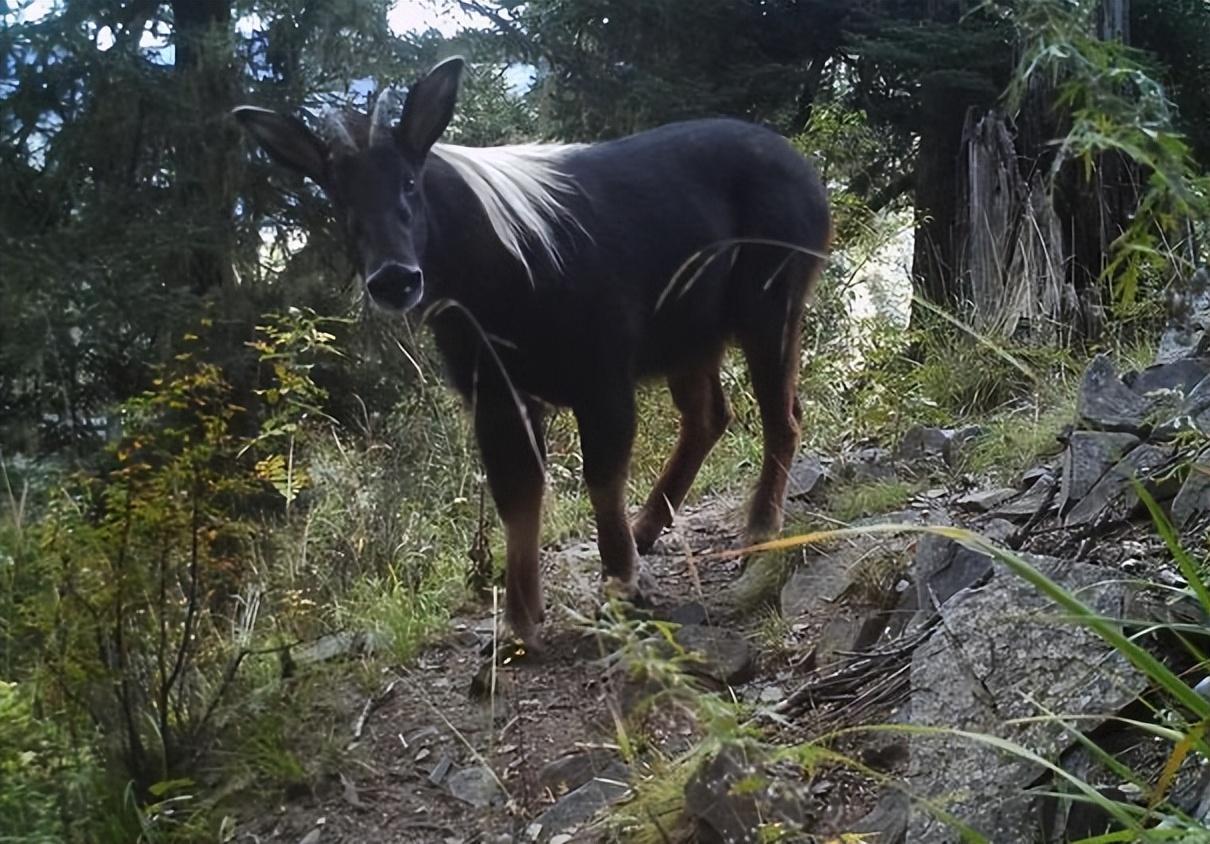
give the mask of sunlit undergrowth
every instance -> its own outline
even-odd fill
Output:
[[[327,751],[296,747],[294,731],[273,726],[284,705],[316,703],[305,678],[315,667],[292,666],[291,648],[326,632],[349,629],[368,635],[387,658],[408,658],[462,598],[481,519],[477,463],[457,401],[439,387],[416,390],[396,412],[349,427],[325,412],[326,392],[313,378],[316,365],[341,354],[334,342],[339,323],[294,309],[264,322],[255,345],[264,372],[254,402],[238,402],[222,371],[187,349],[160,375],[151,391],[121,406],[122,433],[91,468],[42,475],[7,461],[0,533],[0,704],[0,810],[20,805],[21,813],[0,812],[0,829],[49,829],[24,840],[194,840],[213,836],[224,815],[197,781],[242,781],[269,793],[322,775]],[[227,739],[236,734],[248,740],[235,753]],[[208,326],[202,325],[192,344],[200,347]]]

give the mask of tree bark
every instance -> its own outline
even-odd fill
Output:
[[[952,208],[930,190],[945,190],[939,157],[946,152],[942,142],[926,162],[926,136],[921,136],[922,163],[917,188],[917,212],[934,217],[918,229],[914,271],[919,292],[971,322],[976,330],[994,336],[1066,344],[1096,341],[1102,335],[1105,317],[1103,271],[1110,260],[1112,244],[1127,226],[1139,200],[1137,167],[1118,153],[1098,155],[1090,176],[1080,161],[1056,164],[1054,139],[1067,135],[1070,119],[1055,107],[1055,88],[1035,78],[1012,128],[999,111],[970,110],[965,116],[957,158],[959,164]],[[1129,0],[1104,0],[1096,23],[1101,38],[1129,37]]]
[[[173,0],[175,64],[181,107],[190,111],[193,118],[182,121],[182,133],[177,143],[176,173],[181,215],[195,223],[199,237],[185,249],[181,278],[200,296],[222,287],[231,274],[230,248],[227,235],[234,194],[230,175],[233,151],[239,149],[225,117],[234,103],[234,56],[231,45],[231,0]]]
[[[960,187],[959,254],[958,279],[973,327],[981,333],[1001,337],[1019,336],[1034,342],[1053,342],[1072,298],[1065,276],[1065,253],[1060,222],[1039,174],[1023,175],[1013,137],[1003,116],[996,111],[981,112],[971,109],[963,136],[964,167]]]

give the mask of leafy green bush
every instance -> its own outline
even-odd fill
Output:
[[[0,806],[25,806],[24,829],[59,821],[69,783],[78,783],[79,827],[59,834],[85,840],[130,840],[131,824],[147,840],[195,840],[210,828],[196,783],[220,734],[286,692],[274,656],[294,642],[343,625],[388,633],[398,653],[406,652],[443,619],[460,593],[475,517],[470,505],[477,480],[464,423],[444,392],[420,392],[409,406],[361,432],[347,431],[326,413],[327,394],[314,378],[318,363],[336,356],[332,321],[294,309],[265,322],[254,345],[263,367],[262,387],[240,404],[220,369],[187,349],[157,377],[151,390],[119,407],[122,433],[93,467],[61,475],[40,494],[9,492],[0,534],[0,674],[10,718],[0,725],[0,759],[11,776],[0,779]],[[289,752],[269,742],[264,758],[281,762],[271,783],[287,783]],[[45,719],[46,735],[22,729],[33,713]],[[75,755],[58,752],[60,731],[72,737]],[[110,791],[105,782],[131,784],[128,793]],[[185,346],[202,347],[206,325]],[[431,515],[443,501],[451,508],[439,519]]]
[[[57,721],[35,710],[34,697],[28,687],[0,680],[0,842],[50,842],[64,840],[81,829],[89,804],[90,793],[98,773],[97,762],[87,744],[63,730]]]

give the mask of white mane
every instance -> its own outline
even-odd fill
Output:
[[[532,270],[524,247],[527,241],[544,253],[557,268],[561,264],[556,228],[561,224],[576,225],[564,200],[577,189],[572,179],[557,166],[570,152],[584,145],[574,144],[526,144],[478,148],[438,143],[431,151],[455,170],[480,202],[495,233],[502,243],[520,262],[532,279]]]

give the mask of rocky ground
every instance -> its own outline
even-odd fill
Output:
[[[1062,455],[1026,471],[1011,487],[981,487],[956,472],[964,446],[981,432],[914,428],[891,452],[871,447],[831,460],[805,455],[793,469],[791,523],[819,524],[816,509],[838,482],[912,477],[922,490],[902,510],[865,521],[917,528],[854,534],[741,561],[725,553],[738,543],[736,502],[713,499],[687,511],[645,562],[660,599],[653,620],[624,623],[598,620],[596,551],[589,542],[546,552],[549,652],[540,660],[483,657],[493,649],[493,618],[486,612],[456,619],[451,632],[409,665],[388,669],[374,694],[351,697],[336,723],[348,725],[348,748],[339,775],[258,814],[255,840],[296,842],[693,840],[704,841],[817,840],[852,832],[859,841],[957,842],[963,824],[995,842],[1064,841],[1104,831],[1110,819],[1089,802],[1063,798],[1073,776],[1096,792],[1127,804],[1147,805],[1147,789],[1114,774],[1084,736],[1153,783],[1172,748],[1140,727],[1168,706],[1135,668],[994,557],[922,526],[964,526],[1016,553],[1196,685],[1204,671],[1186,644],[1200,640],[1207,621],[1139,502],[1140,484],[1159,500],[1190,546],[1201,551],[1210,506],[1210,464],[1201,448],[1210,432],[1210,362],[1202,346],[1210,318],[1210,284],[1200,285],[1191,310],[1166,334],[1157,366],[1120,376],[1109,359],[1099,358],[1084,372],[1074,424],[1056,434]],[[1210,778],[1191,758],[1173,772],[1170,803],[1195,819],[1210,816]]]

